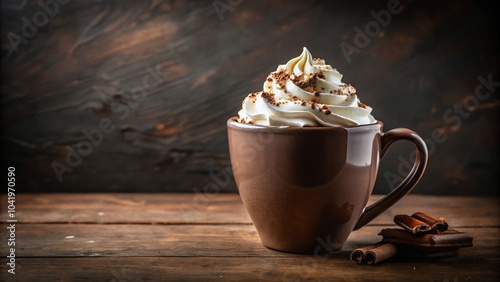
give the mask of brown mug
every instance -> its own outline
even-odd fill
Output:
[[[411,190],[421,178],[426,166],[428,155],[425,143],[416,133],[408,129],[400,128],[383,132],[383,122],[351,127],[290,127],[262,126],[239,123],[235,116],[227,121],[230,155],[235,181],[242,200],[255,226],[263,244],[270,249],[296,253],[317,253],[326,240],[329,250],[337,250],[341,248],[351,231],[359,229],[393,205]],[[415,162],[410,172],[401,184],[384,197],[372,205],[365,207],[372,192],[378,171],[379,162],[392,144],[399,140],[408,140],[416,146]]]

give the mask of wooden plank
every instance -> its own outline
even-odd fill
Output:
[[[204,194],[200,193],[170,194],[118,194],[19,194],[16,198],[16,215],[19,222],[32,223],[127,223],[167,224],[202,223],[218,224],[222,223],[237,224],[252,224],[250,219],[242,204],[238,194]],[[6,209],[2,209],[1,214],[2,223],[8,218]],[[2,194],[0,198],[2,202],[6,202],[6,195]]]
[[[395,213],[423,210],[441,216],[448,214],[453,223],[461,219],[465,226],[478,226],[484,223],[495,225],[497,213],[496,198],[434,197],[411,195],[380,217],[374,224],[352,233],[342,250],[331,255],[329,259],[322,259],[273,251],[263,247],[253,225],[244,220],[245,212],[237,194],[218,194],[200,208],[193,204],[194,194],[138,194],[66,195],[62,194],[28,195],[21,194],[18,198],[16,212],[20,222],[16,225],[17,273],[14,277],[6,275],[6,259],[1,258],[1,280],[25,281],[44,280],[78,281],[95,280],[117,281],[138,280],[195,280],[206,281],[224,278],[231,280],[343,280],[360,281],[363,277],[378,281],[466,281],[497,281],[499,276],[498,266],[500,255],[500,228],[459,228],[474,236],[474,247],[462,249],[459,257],[439,260],[398,260],[372,267],[353,264],[347,258],[352,249],[378,241],[380,229],[392,226],[390,220]],[[236,210],[240,215],[235,224],[231,224],[223,217],[231,217]],[[30,220],[42,222],[53,221],[59,224],[28,224]],[[5,257],[7,250],[3,244],[0,248],[1,257]],[[128,215],[138,224],[118,224],[129,221]],[[0,241],[6,242],[7,234],[0,233]],[[190,206],[186,211],[181,211],[180,207]],[[60,224],[82,222],[90,224]],[[475,222],[474,215],[483,220]],[[175,221],[182,213],[187,215]],[[5,231],[6,225],[1,224],[0,228]],[[59,210],[64,216],[56,216]]]
[[[403,262],[399,261],[385,262],[375,266],[361,265],[354,264],[347,259],[332,258],[328,259],[305,256],[298,256],[267,259],[243,257],[132,257],[90,258],[18,258],[16,266],[16,276],[6,273],[6,266],[3,262],[0,267],[1,271],[0,280],[5,281],[160,281],[212,281],[216,280],[237,281],[301,281],[305,280],[324,281],[438,281],[498,281],[500,275],[498,266],[500,262],[498,258],[493,259],[475,258],[462,259],[458,258],[429,261],[411,261]]]
[[[117,256],[216,256],[278,257],[290,256],[290,254],[269,250],[263,246],[253,225],[141,225],[65,224],[17,224],[16,229],[16,257],[84,257]],[[481,257],[496,258],[500,257],[500,228],[460,228],[462,232],[467,232],[474,236],[474,247],[462,249],[463,257]],[[376,234],[384,227],[376,226],[367,226],[351,234],[342,250],[334,254],[333,257],[347,258],[349,253],[355,248],[377,242],[382,238]],[[2,256],[7,253],[7,245],[3,243],[0,247]],[[0,236],[0,242],[7,242],[7,235],[4,231]],[[1,224],[0,229],[5,230],[7,224]],[[325,253],[322,248],[320,253]]]
[[[238,194],[172,194],[164,193],[162,194],[18,194],[16,200],[16,214],[19,222],[30,223],[103,223],[183,224],[252,224],[250,219],[242,204]],[[453,227],[496,227],[500,225],[498,197],[470,197],[430,196],[412,194],[405,197],[394,206],[370,223],[370,225],[390,225],[395,214],[411,214],[417,211],[423,211],[441,217],[445,217]],[[3,223],[7,218],[6,209],[2,209],[0,216]],[[381,195],[372,195],[369,204],[381,198]],[[1,194],[0,199],[2,203],[6,202],[6,194]]]
[[[19,186],[31,192],[79,191],[83,192],[120,191],[191,191],[209,179],[208,172],[224,170],[229,161],[225,120],[239,111],[242,100],[248,93],[261,90],[266,74],[299,54],[304,43],[317,56],[322,57],[345,75],[343,81],[356,87],[362,101],[372,106],[375,117],[384,119],[387,129],[404,126],[412,129],[431,141],[436,128],[444,129],[446,143],[428,142],[433,154],[426,173],[418,189],[426,193],[498,194],[498,181],[497,132],[498,95],[481,100],[473,112],[465,111],[460,115],[455,111],[446,119],[443,114],[461,104],[480,84],[477,78],[497,74],[497,47],[496,10],[466,1],[421,3],[402,1],[403,12],[390,16],[398,23],[381,27],[379,36],[369,37],[361,53],[346,55],[341,43],[353,46],[358,33],[352,28],[364,30],[375,20],[369,12],[387,10],[387,1],[363,1],[354,5],[320,1],[299,1],[287,6],[281,1],[221,1],[229,6],[216,10],[213,0],[197,1],[117,1],[68,1],[49,17],[47,23],[37,28],[33,16],[45,13],[36,1],[11,1],[0,9],[2,21],[2,78],[3,154],[9,164],[16,164],[25,181]],[[76,147],[89,139],[81,131],[97,129],[102,118],[113,120],[114,131],[105,135],[88,156],[59,182],[52,166],[54,160],[66,165],[67,146]],[[139,99],[132,91],[142,86],[148,66],[154,69],[157,65],[169,75],[162,75],[163,81]],[[381,163],[381,171],[397,173],[398,161]],[[408,156],[409,152],[393,148],[394,157]],[[328,34],[328,43],[317,41],[316,34]],[[24,17],[37,31],[33,34],[23,21]],[[232,181],[224,190],[236,191]],[[315,32],[296,32],[305,27]],[[481,42],[481,44],[460,44],[463,42]],[[421,23],[421,15],[426,15],[425,24]]]

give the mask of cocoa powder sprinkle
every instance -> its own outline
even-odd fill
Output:
[[[286,83],[289,79],[290,77],[289,73],[288,75],[285,71],[278,71],[280,72],[275,72],[271,73],[271,76],[274,78],[280,89],[285,89],[286,85]]]
[[[268,103],[277,107],[279,107],[280,104],[284,104],[286,102],[276,102],[275,98],[275,94],[274,93],[262,92],[261,97]]]
[[[317,73],[313,75],[308,77],[303,76],[305,75],[299,75],[301,76],[294,78],[296,79],[292,79],[292,82],[299,87],[305,90],[308,88],[314,88],[316,84],[317,77]]]

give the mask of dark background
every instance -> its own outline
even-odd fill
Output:
[[[497,12],[492,3],[471,1],[402,1],[402,13],[392,15],[389,23],[373,36],[365,45],[347,59],[339,47],[342,42],[353,46],[357,27],[363,30],[375,20],[371,12],[386,10],[388,1],[364,1],[353,4],[333,4],[328,1],[72,1],[58,5],[57,13],[44,19],[37,1],[7,1],[1,1],[2,83],[2,155],[4,166],[16,166],[18,192],[197,192],[214,179],[209,174],[226,170],[229,162],[225,121],[240,109],[242,99],[250,92],[260,90],[268,73],[299,54],[306,45],[315,57],[321,57],[345,75],[343,81],[355,85],[362,102],[374,107],[373,116],[385,122],[385,128],[409,127],[430,141],[433,134],[446,134],[446,141],[429,142],[430,158],[427,172],[413,193],[460,195],[498,194],[499,151],[498,146],[498,90],[482,100],[473,99],[479,76],[500,82],[498,55],[499,45]],[[53,168],[54,161],[66,165],[67,150],[88,139],[81,130],[98,130],[100,121],[108,118],[115,130],[104,134],[100,143],[91,147],[92,151],[59,180]],[[390,192],[387,177],[397,178],[400,161],[408,158],[411,146],[398,143],[383,161],[375,193]],[[143,84],[149,68],[166,73],[159,84],[140,100],[132,92]],[[23,35],[24,18],[40,26],[19,44],[15,53],[11,42],[13,34]],[[236,192],[232,182],[222,186],[218,192]],[[453,109],[467,102],[469,107],[459,116]]]

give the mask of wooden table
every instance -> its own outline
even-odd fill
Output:
[[[454,197],[438,197],[410,195],[361,230],[352,233],[342,250],[326,258],[291,254],[273,251],[263,246],[237,194],[18,194],[16,200],[16,275],[7,273],[7,226],[6,197],[4,193],[1,198],[1,281],[114,281],[227,280],[258,280],[287,281],[292,280],[361,281],[365,280],[394,281],[498,281],[500,276],[500,231],[498,198]],[[395,214],[403,213],[410,214],[416,211],[424,211],[434,215],[447,218],[453,228],[472,234],[474,238],[474,247],[461,249],[458,257],[435,260],[390,260],[374,266],[358,265],[350,261],[348,256],[354,248],[376,242],[380,239],[377,234],[382,228],[393,227],[392,218]],[[380,196],[372,196],[372,202]]]

